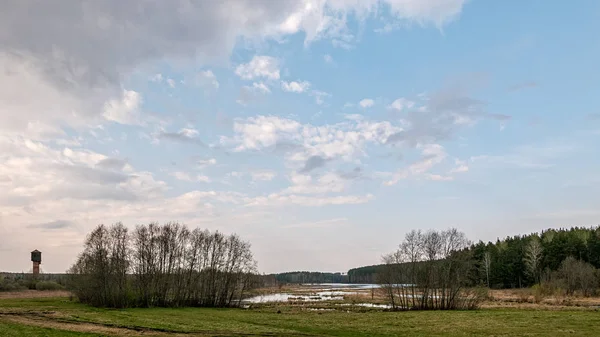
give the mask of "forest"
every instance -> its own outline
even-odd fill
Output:
[[[544,281],[548,282],[558,278],[569,278],[569,268],[578,270],[572,272],[578,274],[577,278],[597,278],[597,271],[600,267],[600,226],[587,228],[583,227],[575,227],[567,229],[550,229],[526,235],[519,235],[492,242],[479,241],[464,249],[471,257],[472,263],[468,275],[468,281],[470,286],[484,285],[494,289],[499,289],[529,287]],[[384,271],[385,264],[355,268],[348,271],[348,283],[378,283],[378,275]]]

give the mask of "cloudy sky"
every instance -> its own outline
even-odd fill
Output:
[[[551,227],[600,224],[600,86],[598,64],[600,57],[600,3],[596,1],[372,0],[200,0],[60,1],[4,0],[0,9],[0,271],[29,271],[29,251],[42,250],[44,272],[63,272],[73,261],[91,227],[121,221],[131,228],[140,223],[175,221],[228,233],[236,232],[251,243],[261,272],[300,270],[346,271],[350,267],[379,263],[381,255],[394,249],[409,229],[459,227],[473,240],[487,240]]]

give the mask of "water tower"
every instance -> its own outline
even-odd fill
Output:
[[[33,274],[34,278],[37,278],[39,274],[40,267],[39,267],[41,263],[41,252],[37,250],[35,250],[31,252],[31,260],[33,263]]]

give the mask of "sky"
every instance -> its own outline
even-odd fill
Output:
[[[600,67],[600,1],[371,0],[199,0],[61,1],[3,0],[0,12],[0,271],[31,271],[30,250],[43,251],[42,272],[64,272],[75,260],[89,231],[97,225],[121,221],[128,227],[155,222],[177,221],[190,226],[238,234],[250,243],[259,268],[264,273],[302,270],[346,272],[349,268],[380,263],[382,255],[394,250],[409,230],[458,228],[474,241],[489,240],[551,228],[600,225]]]

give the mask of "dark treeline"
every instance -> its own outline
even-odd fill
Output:
[[[221,307],[237,305],[244,294],[255,283],[256,265],[248,244],[235,235],[226,236],[221,233],[198,229],[190,230],[185,226],[177,223],[140,225],[131,232],[120,223],[108,227],[101,224],[87,236],[83,251],[69,271],[71,279],[70,287],[81,302],[96,306],[109,307],[197,306]]]
[[[296,271],[294,272],[289,272],[274,274],[265,275],[263,278],[271,281],[271,283],[275,282],[277,284],[284,284],[289,283],[293,284],[314,283],[348,283],[348,276],[340,273],[320,272]]]
[[[469,282],[471,286],[482,285],[488,285],[492,288],[512,288],[527,287],[554,279],[562,279],[563,287],[573,289],[575,281],[571,282],[571,286],[564,285],[566,279],[570,279],[569,274],[577,273],[576,279],[581,283],[583,278],[589,278],[583,275],[590,275],[600,268],[600,227],[587,228],[576,227],[568,229],[551,229],[528,235],[508,237],[503,240],[485,243],[481,241],[471,245],[466,250],[472,255],[473,265],[469,273]],[[348,271],[348,282],[353,283],[377,283],[377,275],[383,272],[385,265],[375,265],[352,269]],[[577,271],[569,270],[569,267],[577,267]]]
[[[472,283],[486,284],[493,288],[509,288],[526,287],[560,278],[568,277],[569,269],[577,267],[579,272],[588,272],[600,268],[600,227],[590,228],[574,227],[569,229],[549,230],[529,235],[509,237],[503,240],[485,243],[481,241],[471,247],[476,265],[475,271],[472,275]],[[566,289],[571,287],[562,284]]]

